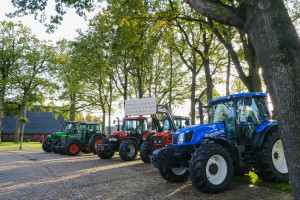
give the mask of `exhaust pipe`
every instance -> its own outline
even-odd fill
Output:
[[[199,103],[199,107],[198,108],[200,120],[200,124],[201,124],[205,123],[203,121],[203,108],[201,100],[198,98],[196,98],[195,101]]]

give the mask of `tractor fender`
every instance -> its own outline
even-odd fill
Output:
[[[142,140],[145,141],[155,134],[155,131],[151,130],[146,130],[143,135]]]
[[[210,143],[210,142],[214,142],[221,145],[223,147],[227,150],[227,152],[231,154],[233,152],[233,148],[231,144],[225,139],[221,137],[205,137],[207,138],[203,138],[206,140],[199,143],[198,143],[193,147],[196,148],[197,148],[201,146],[201,144]]]
[[[268,122],[265,122],[258,127],[254,133],[253,138],[253,149],[256,150],[256,151],[261,149],[263,143],[265,138],[270,131],[278,129],[278,126],[276,122],[266,121]]]
[[[127,137],[121,142],[124,142],[126,140],[133,140],[138,144],[139,144],[138,140],[134,137]]]
[[[95,134],[89,139],[89,143],[91,143],[91,142],[94,138],[94,137],[98,136],[102,136],[102,138],[106,138],[106,135],[104,134]]]
[[[91,143],[93,139],[97,136],[101,136],[103,138],[101,139],[106,138],[106,135],[104,134],[95,134],[90,138],[89,143],[89,148],[91,148]]]

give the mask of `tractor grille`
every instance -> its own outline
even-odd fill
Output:
[[[112,142],[116,142],[119,143],[119,139],[117,135],[110,135],[108,139],[110,143],[111,142],[112,144]]]
[[[161,136],[154,136],[153,139],[154,145],[159,144],[157,145],[162,145],[163,143],[163,137]]]
[[[191,142],[194,131],[189,131],[191,132],[187,132],[185,135],[185,141],[186,143]]]
[[[172,138],[173,140],[173,144],[177,144],[177,141],[179,134],[174,134]]]

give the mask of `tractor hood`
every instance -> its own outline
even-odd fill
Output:
[[[220,122],[221,123],[200,124],[202,125],[193,126],[182,129],[179,130],[174,133],[173,138],[172,146],[193,145],[203,141],[205,137],[226,137],[225,126],[224,124]]]
[[[128,131],[122,130],[118,131],[117,131],[110,134],[111,135],[117,135],[118,136],[119,135],[128,133]]]
[[[50,135],[48,135],[48,139],[49,138],[53,141],[63,135],[67,135],[66,134],[65,132],[57,132],[55,133],[54,133]]]

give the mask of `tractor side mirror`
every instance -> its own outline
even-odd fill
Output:
[[[116,120],[113,120],[113,124],[117,123],[116,122]]]

